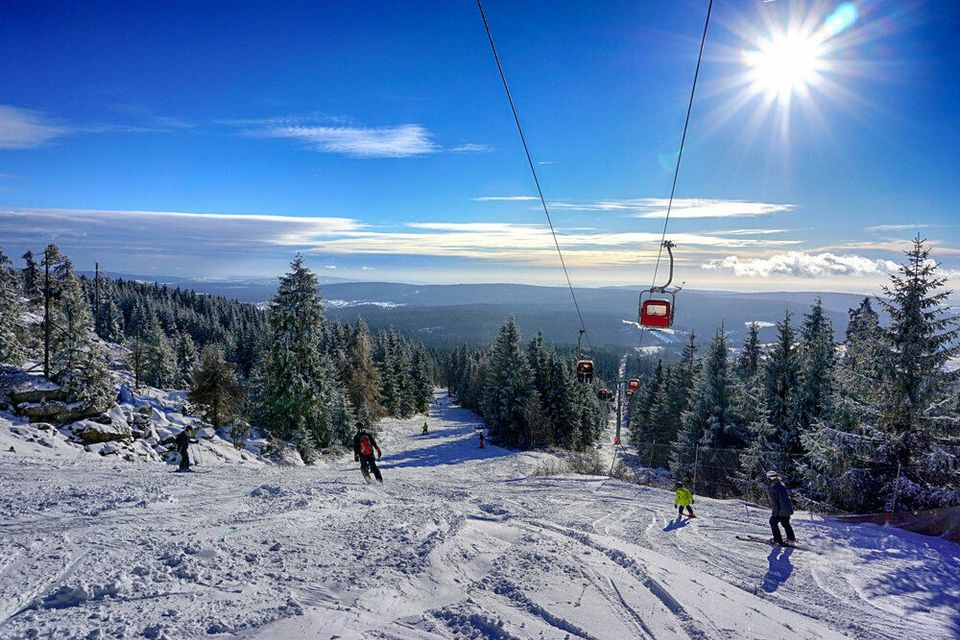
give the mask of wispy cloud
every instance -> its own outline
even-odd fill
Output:
[[[921,224],[891,224],[871,226],[866,228],[867,231],[876,232],[895,232],[931,228],[939,228],[957,226],[955,225],[933,224]]]
[[[738,200],[688,198],[674,200],[670,212],[671,217],[692,219],[699,218],[753,217],[790,212],[796,207],[792,204],[759,202]],[[625,213],[631,216],[641,218],[665,218],[669,201],[663,198],[634,198],[632,199],[606,199],[583,202],[561,200],[548,202],[550,209],[564,211]],[[492,201],[515,202],[539,200],[534,196],[485,196],[472,198],[476,201]],[[745,229],[738,232],[745,235],[782,232],[783,230]]]
[[[736,276],[757,277],[770,277],[776,275],[783,275],[804,278],[814,278],[828,276],[867,276],[888,274],[897,270],[898,264],[890,260],[873,259],[857,255],[837,255],[830,253],[811,254],[804,252],[789,252],[764,258],[742,259],[735,255],[706,261],[700,267],[707,270],[723,270],[732,271]]]
[[[0,149],[26,149],[40,147],[57,138],[67,135],[71,130],[67,127],[56,123],[40,112],[19,108],[7,105],[0,105]]]
[[[320,115],[301,117],[228,121],[224,124],[240,127],[241,134],[254,137],[283,139],[295,141],[314,151],[356,158],[405,158],[439,153],[472,154],[488,153],[495,149],[490,145],[475,143],[467,143],[445,147],[436,142],[433,133],[421,124],[405,124],[376,127],[357,126],[350,118]]]
[[[703,232],[709,235],[725,235],[730,236],[747,235],[768,235],[785,233],[789,230],[785,229],[731,229],[733,230],[711,231]]]
[[[448,148],[446,151],[458,154],[470,154],[489,153],[494,151],[495,149],[492,145],[472,143],[467,143]]]
[[[435,153],[440,149],[434,142],[432,134],[420,125],[405,124],[401,125],[371,128],[336,126],[270,125],[254,129],[248,129],[243,133],[258,137],[288,139],[302,143],[311,149],[319,152],[344,155],[357,158],[400,158]]]
[[[761,216],[792,211],[795,205],[737,200],[699,199],[674,199],[670,214],[674,218],[711,218]],[[669,201],[663,198],[638,198],[622,200],[602,200],[585,203],[557,202],[550,205],[555,209],[564,209],[576,211],[596,211],[627,212],[639,218],[665,218]]]
[[[491,202],[498,201],[507,202],[530,201],[536,201],[540,199],[536,196],[528,196],[524,195],[522,196],[484,196],[471,198],[473,201],[482,202]]]

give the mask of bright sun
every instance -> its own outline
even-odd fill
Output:
[[[743,60],[748,68],[749,80],[752,90],[756,93],[764,95],[767,99],[788,102],[794,94],[805,95],[810,87],[816,85],[820,79],[825,63],[822,57],[822,41],[814,35],[792,30],[765,38],[758,43],[756,49],[743,52]]]

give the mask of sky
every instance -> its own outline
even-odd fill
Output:
[[[566,283],[474,0],[406,2],[57,2],[8,0],[0,8],[0,248],[13,257],[55,241],[85,270],[96,261],[111,272],[210,278],[278,275],[298,251],[323,275],[354,279],[427,283],[520,282],[560,286]],[[955,46],[960,4],[906,0],[835,2],[741,0],[714,4],[667,235],[677,246],[676,281],[701,289],[877,292],[915,234],[925,237],[955,287],[960,280],[960,118],[960,47]],[[486,0],[484,5],[574,286],[651,285],[708,0],[566,2]]]

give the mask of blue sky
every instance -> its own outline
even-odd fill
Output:
[[[131,3],[5,2],[0,12],[0,244],[11,255],[55,240],[85,269],[97,260],[111,271],[194,276],[275,275],[300,250],[317,270],[340,277],[425,282],[511,281],[561,285],[563,280],[474,1],[437,2]],[[716,2],[668,235],[678,244],[678,277],[697,288],[873,291],[886,277],[905,242],[918,232],[934,242],[934,255],[960,279],[960,159],[960,54],[955,34],[960,8],[952,3],[896,1],[822,2]],[[591,3],[487,0],[485,6],[576,285],[649,284],[706,8],[706,1]]]

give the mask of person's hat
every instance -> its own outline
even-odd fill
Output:
[[[780,478],[779,474],[775,471],[774,470],[771,470],[767,471],[766,476],[768,480],[776,480]]]

